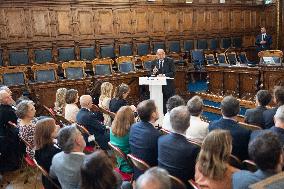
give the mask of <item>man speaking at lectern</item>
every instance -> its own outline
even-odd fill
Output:
[[[265,27],[261,27],[261,34],[260,34],[257,36],[255,44],[257,45],[257,50],[258,52],[268,50],[270,50],[270,46],[272,43],[272,37],[266,33],[266,29]]]
[[[175,76],[175,67],[173,59],[170,58],[165,56],[165,51],[162,49],[158,49],[156,53],[157,59],[152,61],[151,65],[152,71],[152,75],[154,75],[160,77],[165,77],[174,78]],[[175,90],[174,81],[173,79],[167,79],[167,85],[166,85],[162,87],[163,97],[163,109],[164,115],[167,111],[166,106],[166,103],[168,99],[169,98],[175,94]]]

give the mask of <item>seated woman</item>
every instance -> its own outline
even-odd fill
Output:
[[[66,103],[65,110],[65,114],[64,118],[73,123],[76,122],[76,118],[77,114],[79,111],[79,109],[77,105],[79,97],[78,95],[78,91],[74,89],[68,89],[66,93]]]
[[[58,132],[59,128],[60,127],[55,124],[55,120],[51,118],[46,118],[39,120],[36,124],[34,139],[35,147],[35,158],[38,164],[42,166],[48,173],[50,168],[53,156],[61,151],[58,147],[54,142]],[[54,188],[54,187],[45,176],[42,175],[42,182],[45,189],[50,189]]]
[[[30,146],[26,146],[26,152],[32,159],[34,156],[34,148],[33,150],[34,144],[34,140],[35,126],[37,119],[34,117],[36,112],[33,101],[27,100],[22,100],[16,107],[16,112],[15,112],[18,118],[17,125],[17,126],[19,129],[19,137],[21,138],[30,144]]]
[[[56,100],[54,104],[55,105],[54,110],[58,115],[64,116],[64,112],[66,104],[66,99],[65,101],[66,97],[67,89],[65,88],[59,88],[56,93]]]
[[[122,106],[117,113],[115,118],[112,124],[110,132],[110,141],[113,145],[117,147],[123,152],[126,154],[130,153],[129,137],[129,133],[131,125],[135,122],[135,118],[131,108],[128,106]],[[117,158],[117,163],[119,171],[123,177],[123,180],[130,180],[130,175],[128,174],[133,172],[133,171],[132,167],[124,160],[122,158],[118,157]]]
[[[122,185],[122,181],[120,177],[120,175],[113,171],[112,163],[104,151],[99,150],[87,156],[86,157],[81,167],[81,189],[121,189],[125,188],[125,182],[123,186]]]
[[[126,106],[128,104],[126,100],[127,97],[130,92],[130,90],[129,86],[123,83],[117,87],[115,93],[115,98],[111,99],[109,105],[109,107],[110,111],[115,113],[121,108],[119,107]]]
[[[104,82],[101,86],[101,94],[99,100],[99,106],[108,110],[109,110],[109,104],[112,96],[112,92],[113,86],[112,84],[108,82]],[[104,123],[105,125],[110,127],[111,125],[111,117],[109,115],[105,114],[103,114],[104,119]]]
[[[201,189],[221,189],[219,188],[226,189],[232,189],[232,174],[239,170],[229,165],[228,163],[232,149],[232,138],[229,132],[224,130],[215,130],[210,132],[204,140],[202,144],[201,150],[197,159],[196,167],[195,172],[195,181]]]

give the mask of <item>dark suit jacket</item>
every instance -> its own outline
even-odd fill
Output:
[[[246,110],[245,115],[245,122],[247,123],[256,125],[261,127],[264,128],[264,125],[263,112],[268,109],[267,108],[262,106],[259,106],[253,109],[250,109]]]
[[[109,110],[112,112],[117,113],[118,110],[123,106],[127,106],[127,101],[124,99],[120,99],[114,98],[110,100],[109,106]]]
[[[166,57],[164,60],[163,67],[159,69],[159,60],[153,60],[151,64],[152,70],[156,67],[159,70],[157,74],[165,74],[166,77],[169,77],[174,78],[175,76],[175,67],[173,59]],[[163,94],[168,98],[172,96],[175,92],[174,81],[172,80],[167,80],[167,85],[165,86],[163,86]]]
[[[240,170],[242,171],[235,172],[232,176],[232,181],[233,189],[248,189],[250,185],[258,182],[273,175],[273,173],[263,171],[259,170],[255,171],[257,172],[252,172],[244,170]]]
[[[277,127],[274,126],[268,129],[262,130],[257,130],[251,133],[250,141],[254,140],[257,136],[265,132],[271,131],[271,132],[275,133],[278,137],[283,147],[284,143],[284,129]]]
[[[274,115],[275,115],[278,108],[279,107],[274,107],[276,108],[269,109],[263,112],[264,126],[265,128],[269,128],[273,126],[274,126]]]
[[[0,105],[0,136],[6,136],[8,131],[10,130],[10,127],[7,127],[7,123],[10,121],[14,123],[17,123],[17,117],[15,113],[15,111],[11,106],[7,105]]]
[[[39,165],[43,167],[48,173],[51,165],[51,164],[53,156],[58,153],[62,150],[56,147],[52,144],[47,144],[49,145],[46,145],[42,148],[35,151],[35,158]],[[45,189],[51,189],[55,188],[46,177],[42,175],[42,182]],[[55,182],[57,181],[58,183],[57,179]]]
[[[255,43],[257,46],[258,51],[269,50],[270,50],[270,47],[272,43],[272,37],[270,35],[266,34],[266,36],[264,40],[265,42],[266,40],[266,44],[261,45],[260,43],[262,40],[262,34],[261,34],[256,37],[256,41]]]
[[[172,175],[181,179],[186,183],[190,179],[194,179],[195,167],[196,159],[200,149],[197,145],[192,144],[188,142],[185,136],[176,133],[173,133],[160,137],[158,141],[158,166],[165,169]]]
[[[140,121],[132,125],[129,136],[129,141],[131,153],[132,154],[136,157],[143,160],[148,164],[151,166],[155,166],[159,163],[157,163],[158,144],[158,139],[160,135],[161,135],[159,131],[155,129],[153,125],[151,123],[147,122]],[[134,168],[134,178],[137,179],[142,172],[137,169]]]
[[[228,130],[232,136],[233,142],[232,140],[233,144],[232,154],[238,157],[239,159],[244,160],[248,158],[248,144],[250,137],[250,131],[239,126],[239,124],[235,121],[228,119],[221,118],[220,120],[214,121],[209,124],[209,131],[211,131],[217,129],[221,129]]]
[[[102,149],[108,149],[109,134],[106,131],[106,129],[104,125],[102,125],[102,123],[98,121],[98,117],[95,112],[92,112],[87,109],[83,108],[81,108],[78,113],[76,117],[77,122],[82,125],[88,130],[90,134],[95,136],[95,139],[98,143]]]

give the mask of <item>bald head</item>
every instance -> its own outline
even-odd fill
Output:
[[[159,60],[166,58],[165,57],[165,51],[162,49],[157,49],[156,55]]]
[[[82,95],[80,98],[80,105],[82,108],[86,108],[91,109],[93,104],[92,101],[92,97],[89,95]]]
[[[9,93],[5,90],[0,90],[0,104],[7,105],[11,105],[15,102],[14,101]]]

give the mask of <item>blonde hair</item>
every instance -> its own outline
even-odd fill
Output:
[[[232,149],[232,138],[229,132],[224,130],[218,130],[220,129],[210,132],[204,140],[202,144],[201,150],[198,157],[198,170],[205,176],[215,180],[221,180],[226,172],[228,163]]]
[[[99,98],[101,100],[103,100],[105,98],[111,98],[112,96],[113,85],[109,82],[104,82],[103,84],[102,82],[101,89],[101,94]]]
[[[135,122],[135,118],[132,109],[129,107],[131,106],[124,106],[120,108],[116,114],[115,118],[112,124],[111,129],[113,134],[119,137],[123,137],[124,136],[129,132],[131,125]]]
[[[46,119],[39,120],[36,124],[34,137],[34,141],[36,149],[40,149],[44,147],[45,145],[49,144],[53,144],[53,141],[52,134],[55,130],[56,129],[55,120],[51,118],[44,118]]]
[[[67,89],[65,88],[59,88],[56,93],[56,97],[55,106],[56,109],[64,108],[66,104],[66,95]]]

